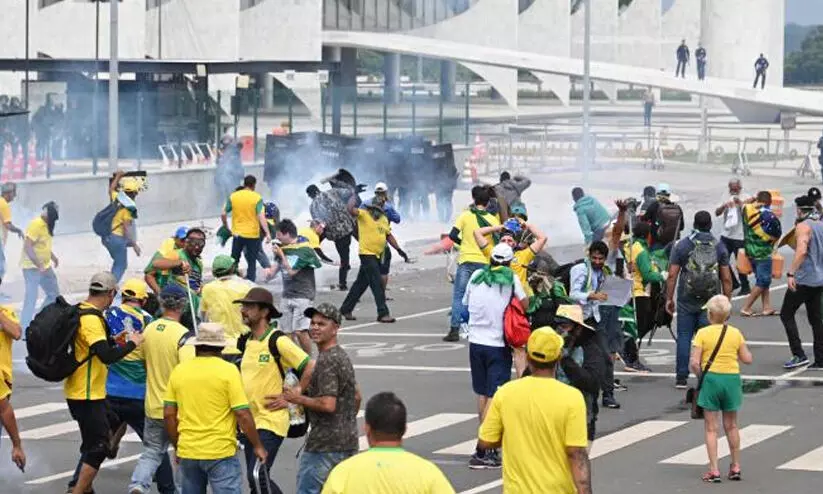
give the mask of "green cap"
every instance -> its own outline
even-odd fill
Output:
[[[231,273],[235,267],[235,261],[231,256],[223,254],[215,257],[212,263],[212,274],[216,277],[224,276]]]
[[[321,303],[314,307],[307,308],[304,312],[304,316],[310,318],[317,314],[319,314],[333,321],[339,325],[342,321],[342,313],[337,307],[329,303]]]

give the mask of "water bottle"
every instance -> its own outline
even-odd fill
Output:
[[[300,425],[306,422],[306,418],[304,408],[300,405],[289,403],[288,408],[290,425]],[[295,373],[290,369],[285,375],[284,382],[284,387],[294,387],[299,385],[299,380]]]

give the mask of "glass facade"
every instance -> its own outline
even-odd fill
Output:
[[[469,9],[477,0],[323,0],[323,28],[329,30],[380,31],[387,32],[404,31],[438,23],[455,16]]]

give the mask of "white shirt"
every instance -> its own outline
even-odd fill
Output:
[[[723,222],[723,228],[722,237],[734,240],[744,240],[742,209],[739,207],[734,207],[730,208],[726,208],[722,216]],[[733,199],[733,196],[729,196],[724,200],[728,201]],[[733,216],[736,215],[737,219],[736,224],[734,221]],[[730,224],[733,226],[726,226]]]
[[[473,281],[483,270],[477,270],[472,275],[468,283],[463,300],[463,305],[468,306],[469,316],[469,343],[495,347],[503,347],[507,345],[504,340],[503,327],[504,313],[509,304],[512,297],[512,287],[496,285],[491,286],[484,283],[474,284]],[[526,298],[526,294],[516,274],[513,278],[514,283],[513,288],[515,297],[520,300]]]

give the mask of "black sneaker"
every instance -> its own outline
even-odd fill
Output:
[[[502,464],[495,457],[490,450],[482,457],[480,457],[477,452],[474,453],[469,461],[469,468],[474,470],[497,469],[501,468]]]
[[[808,370],[812,370],[819,371],[823,370],[823,363],[819,362],[814,362],[814,363],[810,365],[805,369]]]
[[[448,333],[444,338],[443,336],[443,341],[448,342],[458,342],[460,339],[459,333],[459,329],[457,328],[451,328]]]
[[[687,389],[688,387],[688,383],[687,379],[676,379],[675,389]]]
[[[627,391],[628,387],[622,383],[620,379],[615,379],[614,382],[614,390],[617,391]]]
[[[619,409],[622,407],[621,406],[616,400],[613,396],[603,396],[602,401],[602,403],[603,407],[611,409]]]

